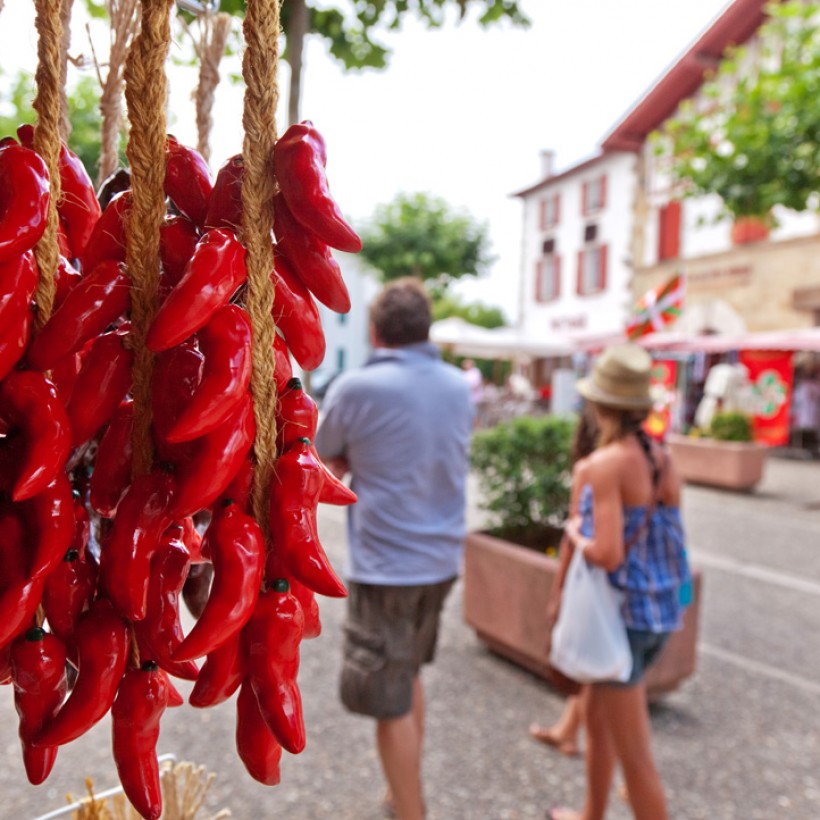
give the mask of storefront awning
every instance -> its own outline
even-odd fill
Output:
[[[430,340],[458,356],[470,356],[479,358],[494,359],[557,357],[571,355],[576,348],[570,341],[563,337],[553,334],[544,337],[532,335],[519,328],[506,327],[489,329],[474,325],[456,316],[433,323],[430,330]]]

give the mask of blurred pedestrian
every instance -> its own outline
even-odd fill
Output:
[[[484,379],[481,371],[472,358],[464,359],[461,366],[470,389],[470,396],[474,404],[478,405],[482,400],[484,393]]]
[[[579,392],[594,408],[600,432],[598,449],[586,460],[578,513],[565,528],[572,548],[581,550],[588,563],[606,568],[611,583],[625,594],[622,610],[632,656],[632,673],[625,683],[599,682],[585,687],[587,791],[583,812],[554,808],[549,815],[554,820],[597,820],[604,817],[616,763],[620,763],[635,818],[667,819],[666,799],[651,749],[651,733],[644,675],[672,632],[682,627],[681,589],[690,581],[680,509],[680,482],[668,453],[644,433],[641,425],[652,403],[649,393],[650,356],[638,345],[626,344],[609,348],[597,359],[590,377],[579,382]]]
[[[557,722],[549,727],[534,723],[529,726],[529,733],[535,740],[555,748],[564,755],[575,756],[579,750],[578,736],[583,724],[581,694],[569,694],[566,699],[563,711]],[[596,447],[598,431],[594,412],[591,405],[583,405],[574,433],[571,448],[571,459],[573,464],[569,511],[571,516],[577,514],[580,491],[584,484],[586,459]],[[559,566],[553,585],[546,620],[548,631],[554,626],[560,605],[560,596],[572,552],[572,548],[566,536],[562,539],[559,549]]]
[[[341,374],[327,392],[315,445],[322,457],[339,476],[349,469],[358,503],[349,508],[348,531],[349,560],[347,574],[349,596],[340,697],[348,710],[375,718],[377,747],[388,790],[385,806],[403,820],[417,820],[425,816],[421,772],[425,706],[419,668],[434,659],[441,610],[460,570],[466,524],[465,515],[469,449],[474,411],[467,382],[457,368],[443,362],[437,349],[428,339],[431,316],[430,300],[418,279],[404,278],[387,285],[370,308],[370,332],[374,353],[363,368]]]

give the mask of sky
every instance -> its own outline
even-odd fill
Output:
[[[308,39],[301,117],[312,120],[328,144],[328,178],[335,199],[354,225],[365,222],[379,204],[389,202],[399,193],[426,192],[442,198],[455,210],[487,225],[494,262],[484,277],[458,287],[464,299],[501,307],[512,322],[515,318],[522,226],[521,202],[510,194],[541,179],[541,150],[554,150],[558,171],[594,154],[606,134],[727,6],[724,0],[520,0],[533,25],[521,30],[505,22],[486,30],[479,27],[474,14],[432,32],[408,19],[400,31],[379,33],[378,39],[393,51],[387,70],[344,73],[319,38]],[[7,76],[19,68],[34,70],[36,41],[29,0],[7,0],[0,16],[0,63]],[[212,170],[241,148],[242,88],[223,81],[217,92]],[[175,67],[170,76],[172,121],[168,129],[184,143],[196,144],[191,92],[194,72]],[[73,22],[72,54],[89,51],[82,21]],[[282,67],[280,130],[286,114],[287,66]],[[94,42],[103,55],[107,45]]]

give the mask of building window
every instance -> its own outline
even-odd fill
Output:
[[[589,243],[594,242],[597,238],[597,224],[589,224],[584,227],[584,235],[583,239],[584,243]]]
[[[665,205],[660,207],[658,214],[658,261],[677,258],[680,252],[681,214],[682,209],[680,201],[671,201]]]
[[[557,299],[560,295],[560,257],[556,254],[552,253],[542,257],[536,264],[535,298],[536,302],[548,302]]]
[[[579,295],[590,295],[602,292],[606,289],[607,265],[607,246],[600,245],[587,248],[578,252],[577,291]]]
[[[539,204],[539,225],[541,230],[548,230],[554,228],[559,223],[560,209],[560,197],[558,193],[554,195],[541,200]]]
[[[601,176],[583,183],[582,190],[582,215],[592,214],[601,210],[606,206],[606,175]]]

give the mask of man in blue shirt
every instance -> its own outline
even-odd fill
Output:
[[[429,340],[431,302],[419,280],[405,277],[387,286],[370,307],[370,332],[374,353],[363,368],[343,374],[328,389],[315,444],[320,455],[339,476],[350,470],[358,502],[350,508],[348,522],[349,561],[346,574],[350,592],[340,697],[349,710],[376,718],[377,746],[393,809],[401,820],[416,820],[424,815],[421,776],[424,700],[419,670],[434,657],[441,608],[461,568],[470,441],[474,410],[462,371],[442,361],[437,349]]]

